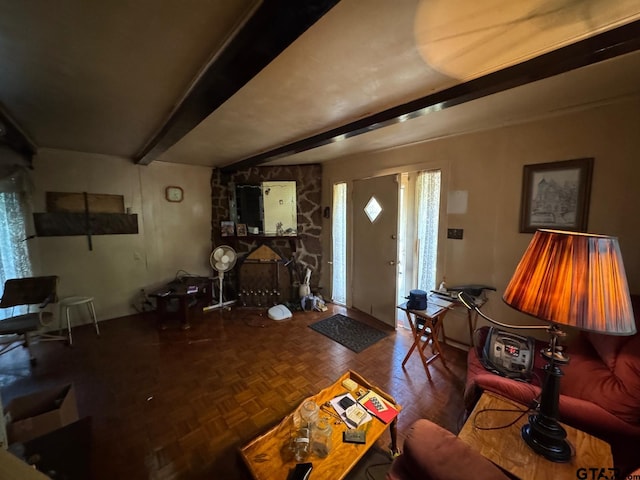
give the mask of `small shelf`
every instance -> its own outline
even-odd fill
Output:
[[[137,214],[113,213],[92,213],[48,212],[46,213],[35,213],[33,214],[36,233],[38,237],[53,236],[98,235],[129,234],[138,234],[138,221]]]
[[[297,235],[289,235],[279,236],[275,235],[253,234],[249,234],[245,236],[237,236],[237,235],[222,237],[222,241],[229,241],[234,243],[234,246],[239,241],[252,242],[256,241],[263,242],[267,241],[286,240],[289,242],[290,247],[292,251],[296,251],[297,245],[296,240],[300,237]]]

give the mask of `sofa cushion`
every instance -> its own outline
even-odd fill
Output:
[[[569,363],[563,367],[564,375],[561,382],[561,393],[584,400],[592,402],[612,414],[625,421],[640,426],[640,336],[633,341],[627,342],[620,350],[615,360],[615,366],[613,370],[603,362],[590,345],[577,343],[571,346],[569,351],[570,359]]]
[[[564,369],[566,375],[563,381],[562,392],[594,403],[627,422],[640,424],[640,334],[629,336],[611,336],[588,332],[581,337],[587,342],[577,342],[570,350],[570,363]],[[633,295],[632,300],[636,323],[636,329],[640,328],[640,297]]]
[[[584,336],[593,347],[604,363],[608,366],[611,371],[615,371],[617,357],[622,349],[625,348],[628,342],[633,341],[637,342],[639,337],[638,334],[631,336],[618,336],[606,335],[590,332],[585,332]],[[636,330],[640,331],[640,296],[635,295],[631,297],[636,326]]]
[[[584,335],[602,361],[611,371],[615,370],[617,358],[620,351],[627,342],[630,337],[615,336],[599,334],[591,332],[585,332]]]

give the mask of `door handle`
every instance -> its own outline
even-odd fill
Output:
[[[389,260],[389,265],[393,266],[396,265],[396,262],[392,260],[390,262]]]

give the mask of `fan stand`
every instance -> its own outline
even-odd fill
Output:
[[[217,304],[212,304],[203,308],[203,312],[207,312],[215,309],[224,308],[236,303],[237,300],[223,301],[223,286],[224,272],[220,271],[218,274],[219,286],[219,299]],[[214,290],[212,281],[212,283],[212,297]]]

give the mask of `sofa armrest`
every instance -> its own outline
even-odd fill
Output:
[[[507,476],[491,462],[450,432],[432,422],[425,419],[420,419],[411,426],[405,439],[402,455],[395,459],[386,477],[387,480],[455,480],[465,478],[471,478],[479,480],[509,480]]]
[[[640,426],[625,422],[618,417],[614,415],[592,402],[565,395],[560,395],[559,411],[560,421],[610,442],[618,436],[636,437],[640,440]]]
[[[467,378],[464,396],[464,404],[467,412],[469,414],[479,399],[481,394],[485,390],[507,397],[523,405],[531,406],[533,402],[540,394],[540,387],[535,383],[540,383],[537,377],[534,383],[530,383],[518,381],[497,375],[486,370],[480,360],[481,350],[473,349],[469,351],[467,359]],[[536,377],[540,373],[536,372]]]

